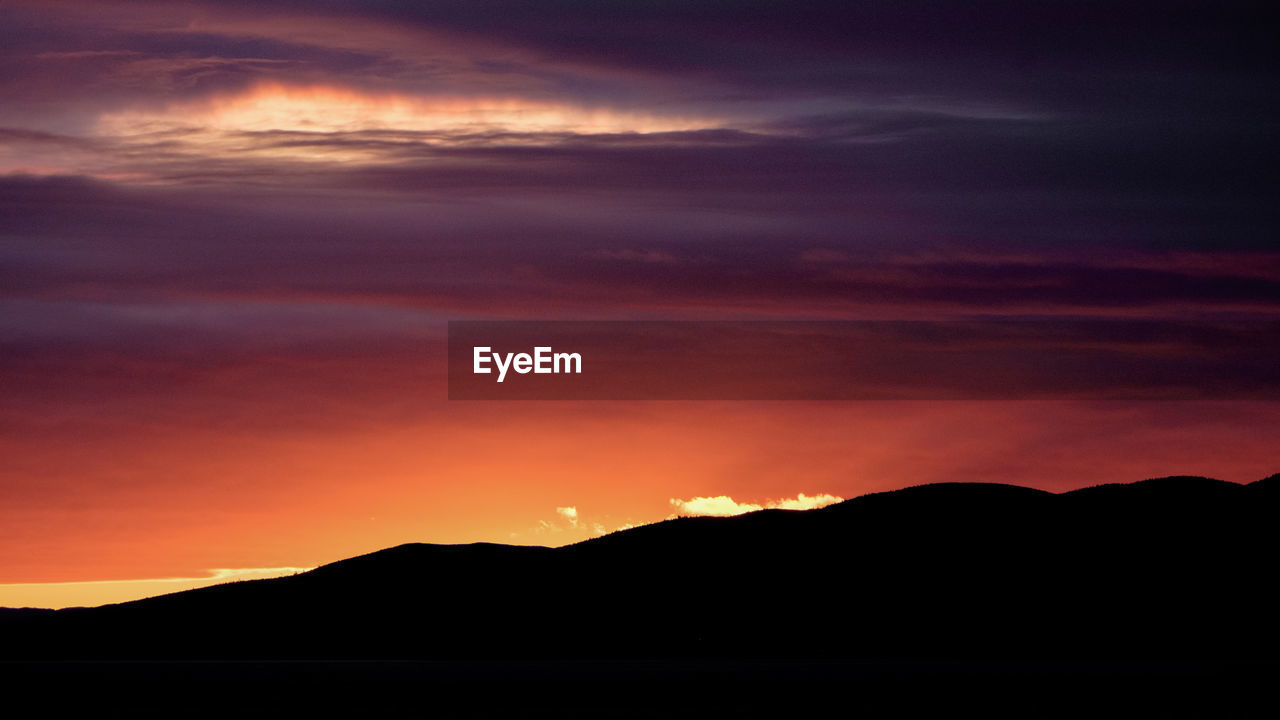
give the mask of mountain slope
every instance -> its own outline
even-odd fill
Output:
[[[810,512],[769,510],[736,517],[673,519],[557,549],[480,544],[457,546],[409,544],[330,564],[297,576],[229,584],[112,606],[23,615],[5,622],[5,658],[332,658],[767,657],[924,658],[1161,659],[1250,663],[1270,652],[1278,635],[1270,612],[1276,598],[1264,578],[1274,561],[1268,528],[1276,508],[1273,477],[1247,486],[1199,478],[1173,478],[1095,487],[1057,495],[1006,484],[936,484],[871,495]]]

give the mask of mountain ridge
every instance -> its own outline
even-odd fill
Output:
[[[1188,475],[1054,493],[1003,483],[938,483],[869,494],[813,511],[767,510],[737,516],[676,518],[557,548],[479,543],[456,545],[408,543],[327,564],[294,576],[230,583],[96,608],[0,613],[9,639],[3,652],[9,658],[343,658],[592,657],[815,656],[828,657],[1179,657],[1250,663],[1275,645],[1276,627],[1267,609],[1275,598],[1260,570],[1273,563],[1265,529],[1274,512],[1274,477],[1243,485]]]
[[[768,508],[732,516],[680,516],[616,531],[562,546],[516,545],[483,541],[467,543],[442,543],[408,542],[329,562],[297,575],[309,574],[328,568],[344,567],[368,559],[389,557],[401,553],[500,551],[550,551],[599,543],[607,538],[663,526],[669,522],[704,521],[722,521],[740,517],[840,512],[867,502],[877,502],[882,498],[901,498],[920,493],[951,493],[958,491],[1002,492],[1027,496],[1078,496],[1158,486],[1161,490],[1192,485],[1216,488],[1271,488],[1280,483],[1280,473],[1252,482],[1236,483],[1203,476],[1178,475],[1152,478],[1126,483],[1105,483],[1056,492],[1009,483],[968,481],[924,483],[856,496],[824,507],[807,510]],[[211,586],[109,604],[113,606],[200,591],[219,586],[267,582],[279,578],[267,578],[225,582]],[[0,607],[0,611],[57,612],[52,609],[36,607]],[[105,606],[71,606],[64,610],[92,609]]]

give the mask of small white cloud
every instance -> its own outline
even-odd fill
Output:
[[[793,510],[803,510],[820,508],[843,501],[844,498],[825,493],[812,496],[799,493],[796,498],[784,499],[767,505],[766,507]]]
[[[220,581],[234,581],[271,578],[306,572],[314,568],[304,567],[274,567],[272,568],[214,568],[209,570],[210,579]],[[179,583],[185,579],[178,578]]]
[[[570,506],[566,507],[556,507],[556,513],[569,522],[571,527],[577,528],[579,525],[579,518],[576,506]]]
[[[711,497],[695,497],[687,500],[675,498],[668,500],[678,515],[721,516],[733,516],[765,509],[809,510],[822,507],[843,501],[842,497],[824,493],[812,496],[801,493],[794,498],[788,498],[767,501],[761,504],[739,502],[726,495]]]
[[[729,516],[742,514],[763,509],[761,505],[745,503],[739,503],[728,496],[723,495],[712,497],[695,497],[688,500],[673,498],[669,501],[678,514],[716,516]]]
[[[628,519],[625,524],[614,527],[607,520],[584,517],[578,510],[576,506],[562,506],[554,508],[557,516],[555,520],[539,520],[537,526],[532,529],[535,534],[546,534],[567,533],[574,537],[577,533],[585,533],[589,536],[600,536],[639,526]]]

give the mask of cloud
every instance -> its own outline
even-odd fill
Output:
[[[741,503],[726,495],[710,497],[695,497],[687,500],[675,498],[668,500],[678,515],[721,516],[732,516],[767,509],[805,510],[823,507],[845,500],[841,497],[825,493],[810,496],[800,492],[796,497],[765,501],[763,504]]]
[[[800,492],[795,498],[789,498],[769,503],[767,507],[779,509],[794,510],[806,510],[820,508],[843,501],[844,498],[825,493],[809,496]]]
[[[574,528],[579,527],[580,523],[577,508],[574,506],[570,506],[566,507],[556,507],[556,513],[569,522],[570,526]]]
[[[713,497],[695,497],[688,500],[673,498],[669,501],[679,514],[692,515],[727,516],[738,515],[763,509],[763,505],[736,502],[729,496],[722,495]]]
[[[555,509],[560,521],[539,520],[537,526],[533,529],[535,534],[558,533],[569,531],[585,532],[592,536],[601,536],[609,533],[627,529],[638,526],[629,521],[611,530],[605,523],[597,520],[589,520],[581,516],[576,506],[560,506]]]
[[[800,493],[794,497],[767,500],[760,504],[736,501],[727,495],[711,497],[695,497],[687,500],[675,498],[668,500],[678,515],[713,516],[732,516],[767,509],[804,510],[820,508],[843,501],[843,497],[825,493],[810,495]],[[594,536],[600,536],[633,528],[645,524],[628,521],[611,529],[601,522],[581,517],[576,506],[556,506],[556,513],[566,525],[541,519],[533,531],[538,534],[563,532],[567,530],[585,531]]]

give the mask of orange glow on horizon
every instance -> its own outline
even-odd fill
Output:
[[[26,607],[60,609],[70,607],[89,607],[123,602],[231,582],[281,577],[311,570],[306,567],[283,567],[279,568],[212,568],[207,577],[181,577],[129,580],[107,580],[76,582],[0,584],[0,607],[21,608]]]
[[[0,583],[27,584],[23,601],[0,596],[0,605],[89,605],[128,598],[101,599],[105,585],[73,583],[85,579],[192,578],[208,567],[310,567],[410,542],[560,546],[674,514],[702,514],[762,506],[792,507],[785,498],[811,504],[937,481],[1006,482],[1057,491],[1106,482],[1128,482],[1174,474],[1202,474],[1238,482],[1258,480],[1275,470],[1264,459],[1267,434],[1242,439],[1232,423],[1213,424],[1214,404],[1170,417],[1171,406],[1088,405],[1072,403],[655,403],[428,403],[423,399],[418,417],[363,416],[357,407],[394,408],[380,393],[363,394],[357,406],[319,405],[298,387],[256,387],[262,407],[232,409],[220,385],[207,396],[196,392],[151,416],[61,419],[0,441],[0,452],[23,447],[22,462],[9,466],[10,495],[0,510]],[[1260,404],[1251,411],[1260,428],[1277,423],[1275,407]],[[170,583],[158,588],[122,585],[135,597],[183,589]],[[328,424],[308,423],[303,416],[278,414],[292,408],[332,419]],[[1133,453],[1134,445],[1161,452]],[[332,380],[350,385],[350,374]]]

